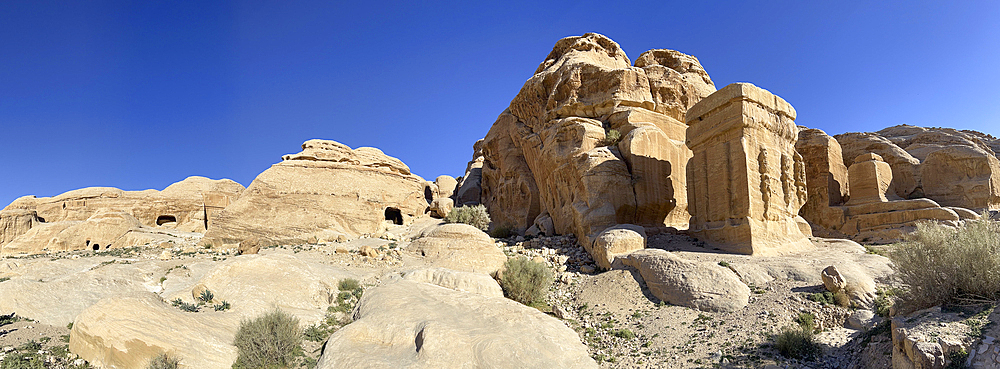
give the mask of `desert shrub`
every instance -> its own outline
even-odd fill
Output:
[[[552,282],[552,273],[549,268],[542,264],[533,262],[524,257],[508,259],[505,265],[505,270],[502,275],[500,282],[506,296],[525,305],[529,305],[535,302],[543,300],[548,289]]]
[[[238,350],[238,357],[232,368],[237,369],[278,368],[290,366],[301,349],[302,332],[299,328],[299,320],[277,308],[271,312],[250,320],[242,320],[235,336],[234,343]]]
[[[833,293],[828,291],[825,291],[821,293],[814,293],[807,296],[808,299],[812,301],[817,302],[824,304],[828,304],[832,305],[835,304],[835,301]]]
[[[609,129],[605,131],[606,135],[605,138],[598,142],[597,146],[608,146],[617,145],[621,141],[622,137],[621,133],[615,129]]]
[[[473,206],[463,206],[455,208],[443,219],[447,223],[462,223],[471,225],[484,231],[488,230],[490,223],[490,217],[484,205],[475,205]]]
[[[360,287],[360,283],[358,280],[350,278],[345,278],[340,281],[338,286],[340,291],[352,291]]]
[[[213,305],[213,309],[216,311],[224,311],[230,309],[231,307],[230,303],[227,302],[227,301],[223,301],[219,304],[217,304]]]
[[[207,303],[211,303],[214,299],[214,295],[210,290],[206,289],[199,294],[198,299],[201,302]]]
[[[819,347],[814,340],[813,332],[812,328],[800,327],[787,327],[774,337],[774,343],[775,347],[783,356],[798,359],[807,359],[815,357],[820,351]]]
[[[621,329],[613,332],[613,335],[620,338],[627,339],[631,339],[635,338],[635,333],[634,333],[628,329]]]
[[[177,369],[179,364],[179,360],[175,358],[171,357],[165,353],[160,354],[152,359],[146,369]]]
[[[505,224],[503,225],[497,226],[489,231],[489,235],[494,238],[507,238],[516,235],[515,227],[509,224]]]
[[[905,242],[897,246],[890,254],[896,274],[905,289],[899,296],[899,305],[910,311],[945,303],[991,301],[1000,297],[1000,223],[986,219],[965,221],[956,229],[933,223],[918,223],[916,232]]]
[[[804,329],[810,330],[811,331],[815,329],[815,318],[813,314],[809,313],[799,313],[795,320],[797,324]]]
[[[31,353],[12,352],[5,357],[0,361],[0,369],[45,369],[46,365],[44,359],[37,354]]]

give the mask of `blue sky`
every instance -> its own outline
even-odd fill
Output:
[[[618,42],[632,59],[650,48],[669,48],[697,56],[719,88],[733,82],[751,82],[783,97],[797,109],[799,124],[833,133],[871,131],[898,124],[976,129],[1000,137],[1000,1],[961,1],[952,6],[928,2],[707,1],[514,3],[508,2],[345,2],[19,1],[4,0],[0,10],[0,208],[21,195],[51,196],[76,188],[107,185],[130,190],[161,188],[191,175],[233,179],[245,185],[284,154],[298,152],[300,143],[311,138],[333,139],[353,147],[374,146],[404,161],[415,173],[431,180],[439,174],[462,175],[475,141],[483,136],[559,38],[591,32],[603,33]]]

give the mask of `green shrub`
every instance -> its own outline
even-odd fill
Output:
[[[338,286],[340,291],[352,291],[360,288],[360,283],[358,280],[350,278],[345,278],[340,281]]]
[[[513,236],[517,234],[513,225],[507,224],[503,225],[497,226],[489,231],[489,235],[494,238],[507,238]]]
[[[206,289],[199,294],[198,299],[200,301],[206,303],[210,303],[214,300],[214,295],[210,290]]]
[[[165,353],[161,353],[161,354],[152,359],[146,369],[177,369],[179,364],[179,360],[171,357]]]
[[[622,137],[621,133],[615,129],[609,129],[605,131],[606,135],[604,139],[600,140],[597,145],[598,147],[603,146],[610,146],[617,145],[621,141]]]
[[[298,319],[276,308],[273,312],[263,315],[251,320],[242,320],[235,336],[234,343],[238,350],[238,357],[232,368],[237,369],[280,368],[290,366],[301,349],[302,334]]]
[[[187,312],[198,312],[200,309],[198,305],[184,302],[182,302],[179,306],[180,309]]]
[[[505,264],[505,269],[500,280],[500,283],[507,297],[526,305],[543,300],[548,289],[552,282],[552,273],[549,268],[542,264],[533,262],[524,257],[509,259]]]
[[[775,347],[783,356],[798,359],[807,359],[815,357],[820,351],[818,344],[814,341],[813,330],[801,327],[787,327],[780,333],[774,337],[774,341]]]
[[[471,225],[484,231],[488,230],[491,220],[485,206],[481,205],[476,205],[472,206],[463,206],[455,208],[443,219],[447,223],[462,223]]]
[[[996,300],[1000,295],[1000,223],[990,220],[986,219],[966,221],[956,229],[933,223],[918,223],[916,232],[905,242],[899,245],[889,254],[897,276],[905,289],[899,297],[899,305],[908,311],[946,303]]]
[[[801,328],[811,331],[815,330],[815,318],[813,314],[809,313],[800,313],[795,320]]]
[[[628,329],[621,329],[613,332],[613,335],[620,338],[626,339],[630,339],[635,338],[635,334],[631,331]]]
[[[223,301],[219,304],[217,304],[213,305],[213,309],[216,311],[224,311],[230,309],[231,307],[230,303],[227,302],[227,301]]]
[[[1,360],[0,361],[0,369],[45,369],[46,365],[43,358],[34,353],[28,353],[12,352]]]

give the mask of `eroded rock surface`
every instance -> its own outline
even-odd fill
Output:
[[[448,288],[400,279],[366,291],[354,313],[355,322],[334,333],[326,343],[318,368],[400,368],[488,367],[549,368],[597,368],[596,363],[591,358],[576,333],[558,320],[539,311],[508,299],[452,290]]]
[[[482,142],[481,202],[487,206],[495,224],[507,225],[522,233],[534,225],[541,214],[549,214],[554,234],[575,234],[583,246],[589,249],[597,233],[614,224],[636,224],[644,226],[687,228],[685,167],[691,152],[684,145],[684,112],[716,88],[695,57],[670,50],[651,50],[641,55],[634,66],[615,42],[597,33],[561,39],[494,124]],[[466,203],[466,196],[473,187],[477,155],[459,192],[459,203]],[[615,133],[620,141],[611,140]],[[533,232],[545,233],[537,227]]]
[[[782,254],[811,247],[808,227],[799,227],[806,222],[798,216],[799,210],[807,200],[805,170],[802,158],[795,148],[799,129],[793,124],[796,114],[791,105],[772,93],[748,83],[734,83],[710,95],[687,111],[687,144],[695,153],[687,167],[689,211],[691,215],[690,233],[727,251],[753,255]]]
[[[423,231],[421,235],[407,246],[406,250],[413,252],[424,257],[426,261],[436,266],[462,271],[492,274],[499,270],[508,259],[488,235],[475,227],[465,224],[453,223],[432,227]]]
[[[624,264],[637,268],[650,290],[657,298],[668,303],[708,311],[735,311],[744,307],[748,304],[751,291],[732,270],[716,264],[686,260],[667,251],[656,249],[648,249],[630,253],[622,257]]]
[[[308,140],[302,146],[302,152],[284,156],[282,162],[273,165],[254,180],[241,197],[218,215],[216,225],[207,231],[203,244],[233,247],[242,240],[256,236],[266,237],[277,242],[302,243],[331,231],[353,237],[378,233],[384,221],[400,224],[407,222],[413,217],[423,214],[429,203],[424,196],[424,180],[411,173],[406,165],[374,148],[364,147],[353,150],[340,143],[324,140]]]

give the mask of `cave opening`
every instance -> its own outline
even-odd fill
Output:
[[[391,207],[387,207],[384,212],[385,220],[392,221],[393,224],[399,225],[403,225],[403,219],[401,211],[397,208]]]

